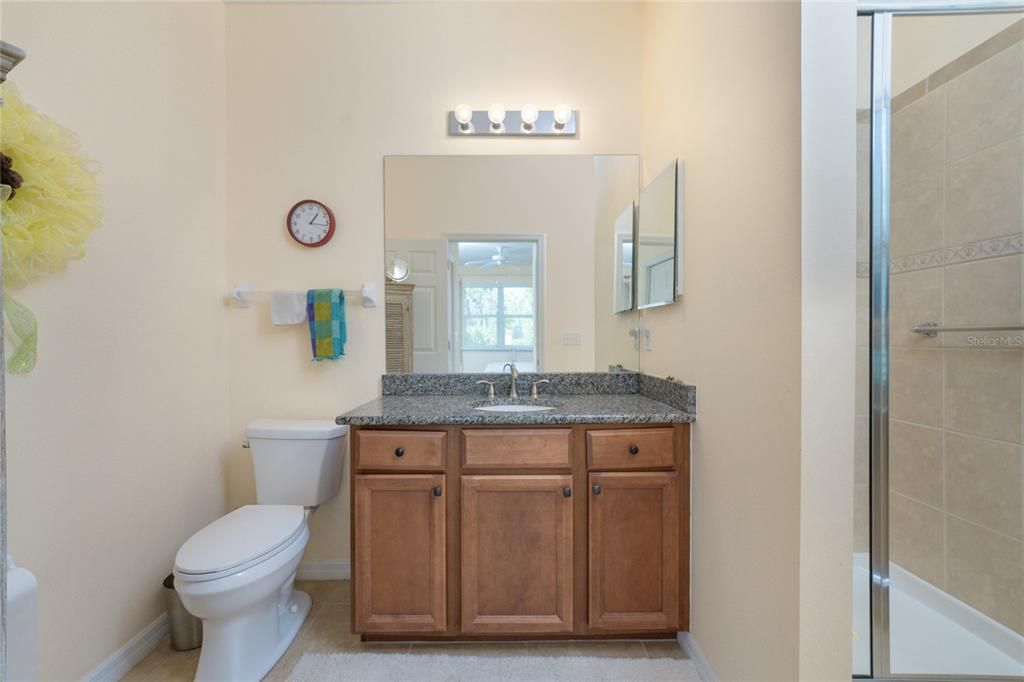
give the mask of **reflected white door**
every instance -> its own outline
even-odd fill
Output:
[[[449,353],[447,337],[449,311],[447,290],[448,282],[448,269],[444,240],[388,240],[387,261],[396,256],[409,263],[409,277],[406,282],[415,285],[412,295],[413,359],[413,372],[418,373],[443,373],[449,371]]]
[[[672,301],[673,295],[675,268],[675,259],[668,255],[663,261],[648,265],[648,284],[649,300],[653,302]]]

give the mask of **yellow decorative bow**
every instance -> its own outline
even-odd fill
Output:
[[[86,239],[99,224],[102,214],[102,202],[99,184],[92,162],[82,151],[75,134],[25,103],[11,83],[5,83],[0,89],[4,103],[0,108],[0,150],[12,159],[12,167],[22,178],[22,184],[9,199],[0,203],[0,227],[3,237],[3,275],[5,287],[19,288],[35,277],[61,270],[69,261],[84,256]],[[7,365],[10,371],[20,373],[29,372],[35,364],[36,327],[34,315],[22,305],[5,296],[4,307],[17,344]]]

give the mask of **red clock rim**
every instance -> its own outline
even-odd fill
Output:
[[[305,247],[313,248],[322,246],[328,242],[333,236],[335,229],[335,218],[333,213],[327,205],[317,200],[311,199],[304,199],[295,203],[288,212],[286,219],[286,230],[290,237],[297,243]],[[296,209],[300,206],[307,203],[314,203],[321,207],[326,211],[329,221],[329,229],[322,239],[313,243],[307,243],[302,241],[292,232],[291,225],[291,218]]]

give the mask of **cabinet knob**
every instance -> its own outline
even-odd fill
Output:
[[[597,495],[601,494],[602,489],[600,485],[601,484],[594,484],[592,488],[594,494]]]
[[[637,455],[639,452],[639,448],[636,444],[631,444],[629,447],[629,451],[631,455]]]
[[[564,487],[562,492],[563,492],[564,497],[571,497],[572,492],[571,487],[566,486],[568,487]]]
[[[442,488],[439,486],[433,488],[433,495],[439,498],[442,494]]]
[[[400,457],[404,456],[406,450],[402,447],[398,447],[394,452],[394,453],[396,457]]]

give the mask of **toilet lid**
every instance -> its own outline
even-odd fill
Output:
[[[193,535],[178,551],[175,561],[175,570],[180,573],[197,575],[223,572],[250,562],[263,556],[273,555],[301,534],[304,524],[304,507],[293,505],[248,505],[235,510],[208,525]]]

